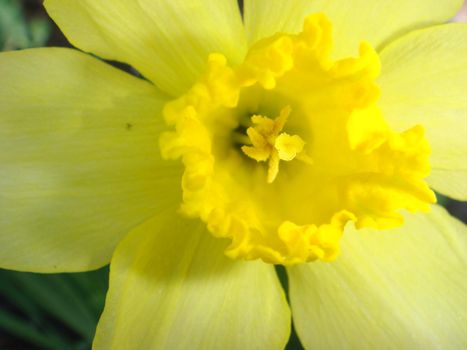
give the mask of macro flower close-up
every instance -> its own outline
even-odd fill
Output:
[[[467,227],[436,202],[439,194],[461,201],[467,200],[467,23],[448,23],[462,7],[462,0],[245,0],[239,5],[236,0],[44,0],[45,10],[75,48],[37,48],[0,53],[0,268],[27,272],[50,273],[90,271],[110,264],[109,289],[93,343],[93,349],[285,349],[293,327],[304,349],[467,349]]]

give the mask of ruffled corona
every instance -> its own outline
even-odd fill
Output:
[[[351,221],[358,227],[388,228],[400,225],[403,219],[399,211],[404,209],[412,212],[428,210],[435,197],[424,181],[430,169],[428,160],[430,149],[420,125],[401,133],[390,130],[377,105],[379,91],[374,82],[380,71],[379,57],[368,44],[362,43],[358,57],[331,61],[331,25],[324,15],[316,14],[307,18],[302,32],[297,35],[279,34],[259,42],[251,48],[243,64],[235,67],[229,66],[225,57],[219,54],[210,55],[206,72],[186,94],[166,105],[164,112],[167,123],[175,130],[164,133],[160,139],[162,154],[167,159],[182,158],[185,168],[182,182],[183,194],[182,213],[203,220],[213,236],[230,238],[232,242],[225,253],[232,258],[258,259],[277,264],[295,264],[319,259],[327,261],[335,259],[339,252],[339,243],[346,224]]]

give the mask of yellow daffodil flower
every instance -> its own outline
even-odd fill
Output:
[[[467,348],[467,228],[435,203],[434,190],[460,200],[467,200],[467,24],[441,24],[453,17],[462,4],[462,0],[293,0],[245,0],[243,19],[235,0],[45,0],[45,8],[74,46],[97,56],[129,64],[147,79],[132,76],[76,49],[44,48],[0,54],[0,134],[1,154],[0,267],[37,272],[85,271],[111,263],[110,288],[94,342],[95,349],[283,349],[289,337],[292,317],[298,335],[306,349],[458,349]],[[285,265],[289,280],[288,303],[273,264]]]

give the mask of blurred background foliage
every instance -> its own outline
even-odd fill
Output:
[[[0,270],[0,350],[31,349],[60,349],[81,350],[90,349],[97,322],[104,305],[105,295],[108,285],[108,266],[99,270],[83,273],[47,275]],[[48,17],[42,6],[42,0],[0,0],[0,50],[5,51],[46,46],[70,46],[56,26]],[[467,205],[439,196],[439,201],[449,209],[452,213],[466,222],[467,216]],[[286,349],[301,349],[300,343],[294,333]],[[460,21],[467,21],[467,6],[456,18]],[[279,268],[278,273],[284,286],[287,285],[286,276],[283,270]]]
[[[0,349],[90,349],[96,325],[104,304],[105,294],[107,289],[108,267],[99,270],[85,273],[44,275],[0,270]]]
[[[42,14],[27,12],[24,5],[29,2],[22,3],[16,0],[0,0],[0,46],[3,51],[44,46],[50,37],[52,27],[47,17]]]

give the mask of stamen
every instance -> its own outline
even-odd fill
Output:
[[[287,121],[292,110],[290,106],[286,106],[280,112],[279,116],[273,120],[267,117],[260,115],[255,115],[250,118],[254,126],[248,128],[247,133],[251,146],[244,146],[241,148],[245,155],[259,162],[268,161],[268,168],[267,183],[273,183],[278,174],[280,160],[287,161],[291,161],[296,158],[300,159],[298,156],[303,153],[305,142],[297,135],[290,135],[282,131]],[[309,163],[309,157],[305,155],[301,158]]]

